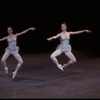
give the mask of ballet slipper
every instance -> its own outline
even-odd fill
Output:
[[[64,71],[62,65],[60,63],[57,67],[61,70]]]
[[[13,71],[13,75],[12,78],[14,79],[17,73],[16,70],[14,73]]]
[[[8,74],[8,67],[5,67],[4,69],[6,74]]]

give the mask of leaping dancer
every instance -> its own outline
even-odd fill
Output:
[[[12,79],[13,78],[14,79],[19,69],[23,63],[23,61],[21,57],[18,52],[19,51],[19,47],[17,45],[17,37],[24,34],[30,30],[32,30],[32,31],[36,29],[33,27],[30,28],[23,31],[19,33],[13,34],[13,30],[12,27],[8,27],[7,30],[8,34],[9,35],[1,39],[0,40],[1,41],[7,40],[8,44],[8,46],[5,50],[5,52],[1,60],[1,64],[2,64],[7,75],[8,73],[8,68],[6,64],[6,61],[7,59],[10,55],[11,53],[13,55],[18,62],[18,63],[14,72],[13,73]]]
[[[65,67],[70,66],[68,65],[72,64],[76,62],[76,58],[75,57],[72,53],[71,51],[72,49],[70,43],[69,45],[70,35],[79,34],[84,32],[91,33],[91,31],[89,30],[82,30],[74,32],[68,32],[67,29],[67,25],[65,22],[61,24],[61,28],[62,32],[61,32],[55,36],[48,38],[46,39],[49,41],[53,40],[54,39],[60,38],[61,44],[60,42],[60,46],[59,44],[58,46],[54,52],[52,53],[50,57],[52,60],[57,66],[57,67],[63,71]],[[68,63],[63,65],[59,64],[59,63],[56,57],[62,54],[63,52],[69,59]]]

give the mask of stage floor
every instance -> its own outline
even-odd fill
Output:
[[[13,57],[14,56],[10,56],[7,61],[7,64],[9,68],[9,74],[7,75],[5,75],[3,68],[0,64],[0,98],[24,98],[30,98],[35,99],[39,98],[43,99],[44,98],[53,99],[57,98],[70,99],[75,98],[73,99],[90,98],[100,98],[100,57],[95,56],[89,53],[81,52],[73,52],[77,59],[77,63],[74,64],[64,69],[64,71],[59,70],[56,66],[51,60],[49,56],[50,56],[51,53],[44,53],[22,54],[22,57],[24,61],[24,63],[20,69],[15,79],[12,79],[12,73],[14,70],[16,66],[17,62]],[[68,59],[63,53],[62,55],[58,57],[59,62],[62,64],[68,61]],[[1,57],[3,55],[0,55],[0,59]]]

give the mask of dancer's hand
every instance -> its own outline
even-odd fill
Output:
[[[89,30],[85,30],[85,32],[90,33],[92,32]]]
[[[29,29],[33,31],[34,30],[36,30],[36,28],[32,27]]]
[[[52,38],[47,38],[48,41],[52,41]]]

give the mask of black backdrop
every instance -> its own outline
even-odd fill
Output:
[[[100,16],[99,12],[100,8],[100,1],[92,0],[93,1],[89,0],[1,0],[0,3],[0,38],[1,38],[7,35],[7,33],[6,31],[8,26],[12,26],[14,30],[14,33],[20,32],[32,26],[36,27],[38,29],[35,31],[30,31],[27,33],[23,35],[18,38],[18,44],[20,47],[20,52],[24,52],[28,53],[35,52],[46,52],[55,50],[55,49],[59,43],[59,39],[54,40],[51,42],[46,41],[46,38],[58,34],[56,33],[60,32],[60,24],[65,21],[66,22],[67,22],[68,27],[68,31],[75,31],[79,30],[88,29],[92,31],[92,33],[90,34],[85,33],[71,36],[71,38],[70,42],[72,46],[73,50],[81,50],[97,52],[99,53],[100,49],[100,44],[99,46],[100,40],[100,33],[99,29],[100,25],[99,26],[100,20]],[[0,42],[0,52],[3,52],[7,45],[7,42],[3,41],[4,42]]]

